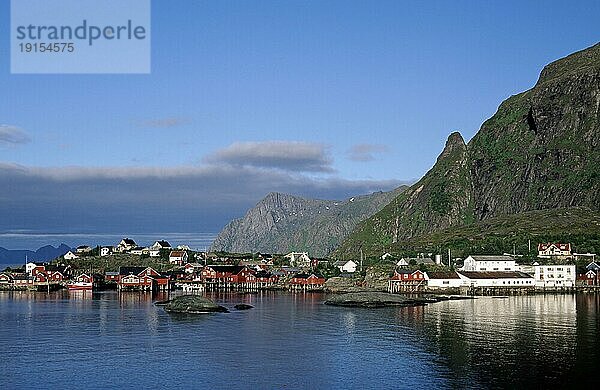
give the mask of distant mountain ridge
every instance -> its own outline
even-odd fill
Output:
[[[309,199],[287,194],[272,192],[265,197],[242,218],[231,221],[219,234],[210,249],[234,252],[242,252],[286,253],[290,251],[306,251],[315,256],[324,256],[337,247],[341,240],[351,232],[359,221],[373,215],[407,187],[400,187],[391,192],[377,192],[369,195],[357,196],[341,201]]]
[[[0,264],[25,264],[26,258],[28,261],[45,262],[51,260],[63,255],[72,249],[65,244],[60,244],[57,248],[50,245],[43,246],[34,251],[30,250],[10,250],[0,247]]]
[[[517,222],[521,213],[543,210],[567,209],[576,207],[586,209],[593,222],[600,214],[600,64],[600,43],[552,63],[542,70],[539,80],[533,88],[505,100],[491,118],[484,122],[477,134],[466,145],[459,133],[451,134],[442,153],[430,171],[420,180],[371,217],[360,223],[334,253],[337,257],[357,256],[360,249],[373,256],[398,248],[404,243],[417,241],[436,232],[465,226],[504,216],[503,223],[510,225]],[[535,231],[541,234],[546,230],[551,231],[551,219],[544,218],[538,221]],[[600,235],[598,224],[590,223],[590,235]]]

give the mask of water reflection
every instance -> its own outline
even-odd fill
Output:
[[[0,375],[8,379],[6,388],[36,387],[35,377],[43,376],[49,388],[68,387],[80,377],[93,377],[96,387],[122,387],[134,382],[138,386],[152,387],[321,388],[479,388],[566,387],[570,384],[593,384],[594,373],[600,362],[599,317],[600,298],[595,295],[565,295],[523,296],[442,302],[421,307],[372,309],[331,307],[321,304],[327,296],[317,293],[261,292],[256,293],[210,292],[205,295],[230,309],[230,313],[195,316],[173,316],[152,303],[181,294],[120,293],[110,292],[0,293],[0,343],[5,349],[5,358],[0,368]],[[22,368],[44,356],[44,364],[37,367],[37,376],[29,376]],[[250,304],[255,308],[245,311],[232,310],[236,303]],[[172,372],[177,374],[166,377],[163,372]]]

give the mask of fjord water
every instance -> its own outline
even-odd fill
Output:
[[[593,383],[600,360],[598,297],[594,295],[537,295],[441,302],[423,307],[370,309],[323,306],[324,295],[315,293],[297,294],[270,292],[254,294],[208,294],[210,298],[227,307],[243,302],[256,306],[252,310],[202,315],[170,315],[152,303],[168,296],[140,293],[107,293],[71,292],[45,293],[1,292],[0,297],[1,388],[161,388],[165,387],[206,388],[476,388],[571,387]]]

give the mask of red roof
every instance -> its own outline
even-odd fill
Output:
[[[546,250],[552,245],[556,246],[559,250],[564,251],[571,251],[571,247],[570,243],[539,243],[538,246],[538,251],[544,251]]]

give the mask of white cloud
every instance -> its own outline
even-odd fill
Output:
[[[375,154],[385,153],[389,151],[389,147],[385,145],[379,144],[373,144],[363,143],[361,144],[357,144],[351,147],[348,152],[348,158],[353,161],[366,162],[375,160]]]
[[[0,144],[11,145],[22,144],[30,142],[31,140],[28,134],[22,129],[18,127],[9,125],[0,125]]]
[[[329,173],[334,172],[332,165],[332,160],[328,154],[327,147],[319,143],[292,141],[264,141],[262,142],[237,142],[206,157],[204,161],[210,163],[217,163],[238,166],[247,166],[269,168],[273,168],[284,171],[297,172],[312,172]]]

